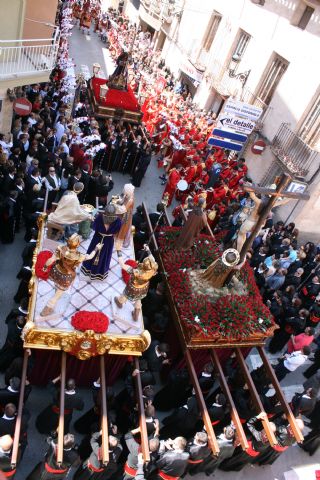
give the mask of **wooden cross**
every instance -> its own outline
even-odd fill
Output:
[[[259,219],[247,238],[241,250],[240,255],[240,264],[245,258],[246,254],[251,247],[254,240],[256,238],[265,222],[268,215],[272,209],[275,205],[279,197],[282,197],[290,199],[305,200],[309,200],[311,195],[304,193],[300,193],[286,192],[286,190],[291,181],[294,180],[291,176],[286,173],[283,173],[280,178],[279,182],[276,189],[272,189],[268,188],[251,186],[244,186],[244,190],[248,192],[252,192],[270,196],[269,200],[267,202],[259,215]]]

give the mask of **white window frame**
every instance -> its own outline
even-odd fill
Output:
[[[264,104],[269,105],[271,102],[274,94],[279,84],[289,65],[289,62],[284,58],[274,52],[272,56],[271,60],[268,64],[263,74],[259,85],[257,89],[256,97],[264,103]]]
[[[320,144],[320,90],[317,95],[313,101],[311,107],[308,112],[303,121],[299,129],[299,133],[298,134],[301,139],[312,148]]]
[[[219,12],[215,11],[212,14],[206,30],[202,41],[202,49],[207,52],[209,52],[211,48],[213,42],[216,35],[221,22],[222,16]]]

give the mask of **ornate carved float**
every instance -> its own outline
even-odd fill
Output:
[[[71,291],[56,314],[48,319],[43,321],[39,315],[39,311],[53,286],[48,282],[37,278],[35,272],[35,265],[38,253],[45,248],[53,251],[58,243],[47,238],[47,228],[46,215],[42,214],[38,219],[39,233],[33,259],[32,276],[29,286],[30,296],[28,311],[27,322],[23,332],[24,344],[25,348],[34,348],[50,350],[61,350],[73,355],[82,360],[88,359],[94,356],[107,354],[128,355],[141,355],[143,351],[147,349],[150,343],[150,333],[144,329],[142,316],[137,324],[132,320],[130,311],[133,307],[129,306],[121,312],[122,318],[114,314],[112,297],[120,293],[124,287],[120,269],[115,258],[110,270],[110,279],[94,285],[89,282],[85,283],[79,278],[71,288]],[[108,314],[111,321],[107,333],[96,333],[92,330],[87,330],[83,332],[73,329],[70,322],[72,314],[78,311],[89,309],[92,311],[97,310]],[[132,243],[128,250],[124,252],[124,257],[133,258],[134,253]],[[85,242],[82,247],[85,252],[86,246]]]

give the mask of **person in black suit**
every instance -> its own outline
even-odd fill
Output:
[[[14,166],[11,166],[7,167],[7,172],[4,177],[2,184],[2,191],[4,195],[4,196],[8,196],[11,191],[14,190],[15,186],[16,167]]]
[[[302,415],[308,416],[311,415],[316,405],[317,397],[317,391],[312,388],[307,388],[301,393],[296,393],[293,397],[291,401],[291,408],[295,417],[299,417],[297,416]]]
[[[97,432],[93,433],[90,441],[91,449],[91,455],[80,465],[73,478],[73,480],[90,480],[109,478],[116,472],[118,468],[117,463],[122,451],[122,448],[117,438],[112,435],[109,435],[109,461],[107,466],[103,465],[101,457],[101,433]]]
[[[157,339],[150,344],[148,349],[144,352],[143,356],[148,362],[149,370],[152,372],[160,372],[163,365],[171,363],[167,357],[169,350],[169,345],[165,343],[160,343]]]
[[[27,133],[21,133],[18,139],[14,142],[13,149],[18,148],[20,148],[20,157],[22,162],[26,162],[26,160],[28,153],[30,143],[29,140],[29,134]]]
[[[17,193],[16,206],[16,221],[15,230],[17,234],[19,232],[22,218],[24,206],[26,200],[25,189],[25,185],[23,180],[21,177],[17,177],[15,181],[14,189]]]
[[[56,385],[60,380],[60,375],[47,385],[52,397],[52,403],[45,408],[38,416],[36,420],[36,427],[40,433],[49,433],[56,430],[58,426],[60,410],[59,407],[60,390]],[[84,401],[78,392],[76,392],[76,387],[74,379],[69,379],[66,381],[65,394],[64,428],[64,431],[68,434],[74,408],[75,410],[81,411],[84,407]]]
[[[109,192],[113,189],[114,183],[112,179],[111,175],[107,175],[101,174],[98,178],[97,180],[95,193],[97,198],[98,196],[99,204],[105,206],[107,203],[107,197]]]
[[[188,442],[186,450],[190,455],[188,462],[188,474],[192,476],[203,471],[203,466],[205,461],[211,454],[211,450],[208,445],[208,435],[204,432],[197,432],[192,440]]]
[[[14,404],[16,408],[18,407],[20,392],[21,379],[17,377],[14,377],[9,380],[9,384],[7,387],[0,389],[0,406],[4,409],[7,404]],[[30,394],[32,387],[27,381],[26,383],[24,395],[24,401],[25,403]]]
[[[160,226],[158,227],[164,226],[165,222],[165,218],[164,215],[162,215],[164,210],[164,206],[162,203],[158,203],[156,209],[158,211],[149,214],[150,221],[153,228],[155,229],[156,226]]]
[[[213,364],[209,362],[209,363],[205,364],[202,371],[198,377],[199,384],[203,394],[207,395],[213,386],[215,381],[214,370]]]
[[[162,422],[164,426],[160,429],[160,438],[164,439],[171,438],[179,434],[189,438],[201,427],[200,413],[195,395],[191,395],[187,400],[184,405],[179,408],[175,409],[172,414],[164,418]]]
[[[5,371],[11,363],[16,357],[23,356],[23,341],[21,338],[22,330],[26,322],[25,316],[19,315],[16,319],[13,315],[13,317],[9,318],[7,322],[8,328],[7,336],[4,344],[0,350],[0,371]]]
[[[9,435],[12,437],[14,436],[17,416],[17,407],[12,403],[10,403],[5,406],[3,415],[0,419],[0,438],[4,435]],[[30,414],[28,410],[24,408],[22,414],[21,420],[20,441],[20,445],[25,448],[27,444],[27,439],[26,435],[28,423],[29,417],[30,419]]]
[[[15,237],[16,229],[16,221],[18,209],[17,208],[17,203],[18,193],[14,190],[9,192],[9,196],[5,199],[3,207],[2,214],[1,239],[3,244],[13,243]]]
[[[34,480],[45,479],[49,480],[54,479],[61,480],[67,478],[71,467],[74,466],[78,466],[80,462],[79,456],[75,448],[75,442],[74,435],[70,434],[64,435],[63,448],[63,459],[62,464],[58,464],[57,459],[57,442],[56,438],[49,437],[47,441],[49,444],[49,448],[44,460],[36,465],[32,472],[28,476],[26,480]]]
[[[132,221],[132,225],[138,230],[142,227],[140,226],[145,223],[145,220],[143,214],[143,207],[140,205],[136,207],[136,211],[133,215]]]
[[[186,439],[180,436],[172,440],[170,439],[165,442],[161,442],[159,451],[160,457],[156,464],[158,468],[158,473],[156,477],[157,480],[168,478],[165,476],[176,477],[182,477],[186,471],[188,465],[188,461],[190,454],[185,450],[187,443]]]
[[[82,176],[82,172],[79,168],[75,170],[74,174],[69,177],[68,184],[68,190],[71,190],[72,192],[74,185],[79,182],[80,182],[81,176]]]
[[[34,248],[35,250],[38,234],[38,230],[36,229],[31,229],[31,237],[24,248],[21,255],[22,256],[23,266],[27,266],[32,267]]]
[[[141,155],[134,170],[134,172],[132,176],[132,184],[136,187],[140,187],[141,185],[142,180],[144,177],[149,165],[151,161],[151,148],[147,147],[145,151],[142,151]]]
[[[220,393],[216,395],[215,400],[208,408],[208,411],[212,425],[215,426],[219,424],[224,418],[226,413],[226,399],[224,395]]]
[[[83,183],[84,187],[83,191],[78,195],[79,200],[80,204],[81,204],[85,203],[89,185],[90,178],[89,169],[89,165],[87,164],[85,164],[81,170],[81,175],[80,182]]]

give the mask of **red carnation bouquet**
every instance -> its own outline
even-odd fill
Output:
[[[35,273],[37,277],[41,279],[46,280],[49,278],[50,271],[54,264],[55,263],[51,264],[45,271],[43,268],[48,259],[52,257],[53,253],[52,252],[47,250],[43,250],[38,254],[35,266]]]
[[[122,277],[125,284],[128,284],[130,277],[130,272],[129,274],[126,270],[122,269]],[[126,261],[125,264],[130,266],[131,267],[135,268],[138,266],[138,262],[134,260],[130,259]]]
[[[92,330],[96,333],[104,333],[108,330],[109,324],[109,320],[108,316],[101,312],[79,311],[72,316],[71,321],[71,325],[77,330],[81,331]]]

